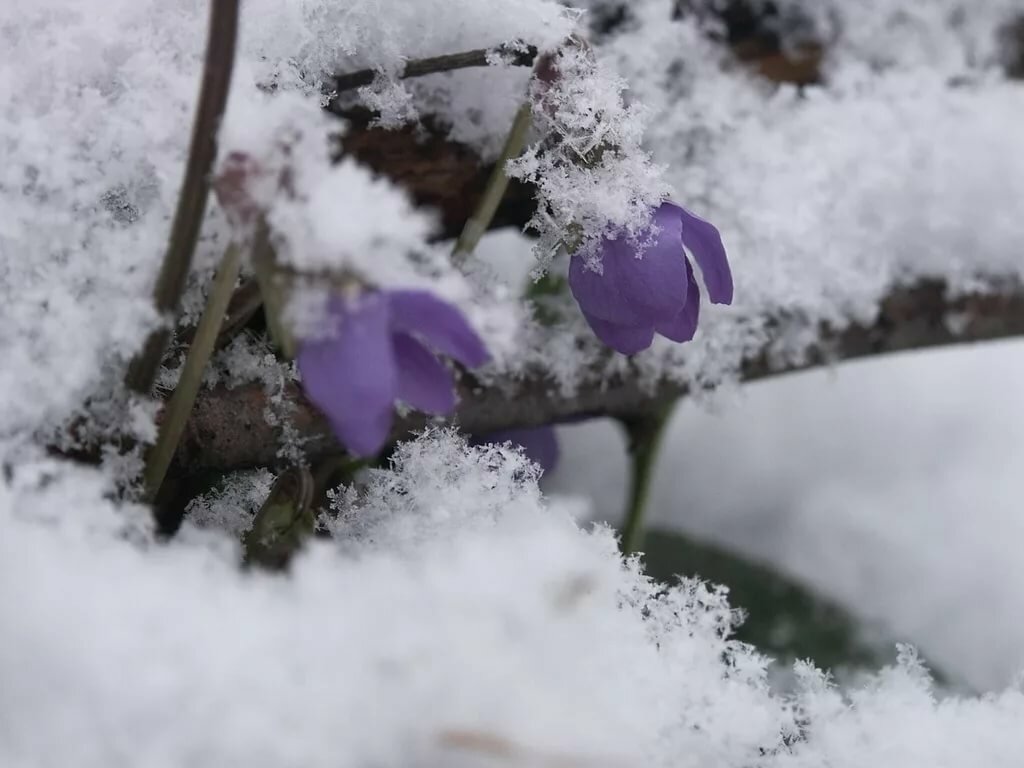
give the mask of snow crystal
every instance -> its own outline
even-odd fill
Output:
[[[650,209],[660,203],[670,190],[661,178],[660,169],[652,165],[640,145],[643,136],[644,120],[643,109],[623,103],[622,92],[627,85],[595,62],[588,48],[570,44],[538,67],[538,76],[533,86],[533,120],[543,139],[507,166],[511,176],[537,185],[537,211],[528,226],[541,235],[536,251],[545,264],[561,246],[572,252],[581,249],[589,251],[603,234],[615,233],[635,236],[650,224]]]
[[[287,577],[237,572],[232,552],[189,539],[156,547],[145,535],[128,540],[122,534],[133,513],[101,499],[103,483],[50,466],[45,489],[24,472],[0,489],[0,679],[0,760],[6,765],[248,765],[487,764],[501,752],[606,765],[736,766],[875,765],[1012,765],[1024,743],[1012,722],[1024,715],[1024,696],[1014,691],[979,700],[936,700],[912,654],[861,689],[846,693],[827,687],[820,673],[803,665],[804,688],[795,700],[772,694],[766,682],[766,660],[728,637],[736,618],[722,591],[689,580],[667,590],[640,575],[634,561],[623,562],[607,529],[579,530],[559,504],[545,502],[536,488],[535,469],[525,458],[505,448],[472,449],[450,431],[433,431],[404,447],[393,469],[378,473],[355,503],[364,520],[334,542],[314,541]],[[22,504],[30,491],[35,513],[26,516]],[[66,513],[71,504],[93,522]]]
[[[266,468],[252,471],[236,473],[225,478],[221,485],[192,499],[186,508],[186,515],[189,523],[201,529],[226,532],[237,541],[252,525],[253,517],[268,496],[275,478]]]

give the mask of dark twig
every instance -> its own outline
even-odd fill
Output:
[[[749,381],[846,360],[912,349],[1024,335],[1024,286],[1014,281],[990,281],[985,290],[957,297],[948,297],[946,284],[940,280],[925,280],[912,286],[895,288],[881,301],[879,317],[871,324],[854,323],[840,330],[822,327],[800,362],[779,358],[772,343],[743,361],[740,380]],[[648,413],[691,391],[687,384],[664,379],[652,387],[641,386],[638,375],[625,374],[566,396],[540,371],[509,387],[482,387],[469,379],[462,381],[456,422],[470,433],[486,433],[514,427],[538,426],[577,416],[607,416],[623,419]],[[274,427],[264,421],[268,397],[260,385],[255,386],[210,390],[200,394],[179,453],[180,464],[191,469],[213,468],[228,469],[274,464],[280,440]],[[326,421],[294,386],[287,394],[295,406],[291,419],[312,459],[340,450]],[[397,422],[393,437],[397,439],[426,424],[423,415],[411,414]],[[804,328],[805,320],[780,316],[771,322],[776,326],[775,338],[786,338],[790,322]]]
[[[538,53],[537,48],[530,45],[505,44],[492,48],[485,48],[433,57],[412,60],[408,61],[398,77],[402,79],[465,68],[491,66],[498,58],[504,64],[510,66],[531,66]],[[376,77],[382,73],[376,69],[365,69],[350,73],[335,75],[331,84],[335,93],[339,93],[372,84]],[[336,99],[332,95],[331,104]]]
[[[165,324],[177,310],[191,264],[209,192],[209,177],[217,152],[217,131],[226,105],[234,60],[238,23],[239,0],[211,0],[208,35],[203,76],[186,169],[168,245],[154,291],[154,303]],[[150,334],[142,351],[132,362],[126,375],[126,386],[142,395],[150,392],[171,335],[170,324]]]
[[[215,349],[221,349],[233,340],[245,327],[262,306],[262,299],[257,281],[253,278],[249,278],[242,281],[232,295],[215,344]],[[176,339],[177,343],[187,346],[191,344],[195,336],[197,328],[192,326],[180,330]]]

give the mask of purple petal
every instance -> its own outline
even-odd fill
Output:
[[[686,342],[693,339],[698,325],[700,304],[700,290],[694,275],[692,267],[687,259],[688,292],[686,302],[682,309],[674,319],[666,323],[656,323],[655,328],[656,332],[676,342]]]
[[[671,206],[678,211],[681,218],[682,242],[692,253],[700,268],[710,301],[717,304],[731,304],[733,297],[733,280],[725,248],[719,232],[715,226],[674,203],[666,203],[662,206]]]
[[[390,338],[388,302],[378,294],[367,294],[347,306],[341,299],[332,300],[329,310],[337,321],[337,334],[328,338],[306,341],[301,344],[297,358],[306,394],[327,416],[340,440],[354,455],[367,456],[377,453],[387,440],[391,427],[393,402],[397,394],[398,376]]]
[[[622,243],[629,255],[622,254],[616,264],[616,277],[619,281],[622,294],[633,302],[634,306],[641,308],[641,315],[649,322],[668,320],[676,316],[686,300],[687,282],[685,252],[680,248],[681,236],[681,223],[673,208],[663,205],[653,213],[652,222],[659,230],[653,241],[642,250],[640,258],[636,258],[636,247]]]
[[[489,355],[481,339],[470,326],[461,312],[455,307],[425,291],[393,291],[388,293],[391,309],[391,321],[393,330],[417,336],[437,351],[454,359],[470,368],[482,365],[489,360]]]
[[[619,325],[591,316],[584,311],[584,316],[596,336],[607,346],[625,355],[632,355],[649,347],[653,341],[654,327],[642,325],[638,326]]]
[[[537,464],[546,472],[551,471],[557,464],[559,457],[559,448],[555,431],[551,425],[534,428],[509,429],[478,436],[474,436],[471,442],[475,444],[500,444],[508,442],[522,447],[526,456],[532,461]]]
[[[434,355],[415,339],[403,333],[396,333],[391,337],[398,371],[398,399],[419,410],[430,413],[448,415],[454,410],[456,402],[453,380],[450,373]]]
[[[614,240],[606,238],[601,243],[602,275],[587,268],[583,256],[574,256],[570,263],[569,282],[574,296],[584,312],[611,322],[630,325],[651,324],[658,320],[670,320],[677,315],[686,297],[685,255],[681,247],[681,222],[675,208],[662,205],[652,213],[652,222],[658,230],[652,241],[644,244],[642,233],[639,245],[624,238]]]
[[[571,292],[584,314],[612,322],[630,324],[642,322],[638,310],[631,301],[622,295],[620,282],[616,278],[615,262],[616,258],[609,247],[602,247],[602,272],[600,273],[588,267],[583,256],[575,255],[570,259],[568,279]]]

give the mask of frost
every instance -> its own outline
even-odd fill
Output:
[[[641,146],[644,124],[643,109],[623,103],[624,82],[601,66],[585,48],[570,44],[539,66],[532,96],[534,122],[543,140],[508,165],[509,175],[537,184],[538,209],[529,226],[541,236],[536,250],[544,266],[559,248],[589,250],[597,239],[606,234],[637,236],[650,222],[650,212],[667,194],[669,189]]]
[[[191,500],[186,509],[188,522],[202,529],[225,532],[236,540],[240,540],[243,533],[251,527],[253,517],[268,496],[275,478],[270,472],[264,469],[238,473],[226,478],[221,486]]]

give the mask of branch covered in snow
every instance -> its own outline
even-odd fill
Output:
[[[1015,281],[990,281],[985,289],[954,297],[948,296],[946,284],[932,280],[893,290],[881,303],[878,316],[870,323],[853,322],[839,330],[822,327],[815,338],[807,344],[803,358],[781,357],[772,343],[743,361],[740,379],[749,381],[858,358],[950,344],[974,342],[1024,335],[1024,287]],[[460,385],[461,402],[453,421],[468,433],[484,433],[519,426],[535,426],[583,415],[634,416],[672,398],[687,395],[691,384],[664,378],[653,387],[645,386],[628,368],[615,378],[582,388],[568,396],[560,393],[542,371],[519,382],[484,387],[466,377]],[[232,389],[220,387],[204,392],[196,406],[179,457],[180,465],[191,470],[207,468],[226,469],[274,464],[280,442],[276,429],[264,421],[268,397],[260,386],[243,386]],[[289,387],[287,398],[295,404],[291,419],[311,457],[341,451],[320,413],[303,398],[297,387]],[[399,439],[424,425],[425,417],[415,413],[397,423],[393,436]],[[779,316],[770,321],[779,338],[804,325],[800,318]]]
[[[489,49],[485,48],[462,52],[412,60],[405,64],[398,76],[403,79],[473,67],[485,67],[500,64],[508,66],[531,66],[537,54],[536,46],[524,44],[517,45],[504,45]],[[370,85],[380,76],[380,72],[373,69],[365,69],[354,72],[336,75],[331,81],[332,95],[325,107],[334,112],[337,93]]]

